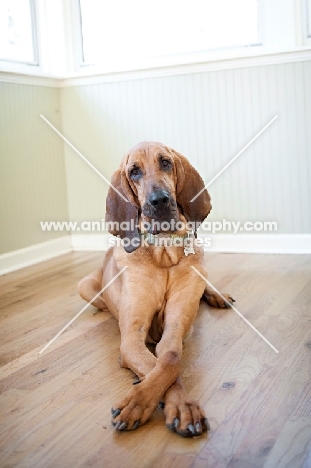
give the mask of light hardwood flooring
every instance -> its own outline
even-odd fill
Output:
[[[0,397],[0,467],[134,467],[185,468],[189,467],[288,468],[311,468],[311,258],[305,255],[269,255],[207,254],[206,259],[210,280],[219,290],[232,294],[241,313],[280,351],[276,354],[233,310],[218,310],[201,303],[193,333],[184,347],[182,379],[191,396],[199,400],[206,411],[211,427],[209,434],[196,439],[185,439],[169,431],[164,424],[163,410],[158,409],[146,425],[133,432],[116,433],[110,422],[110,409],[114,402],[129,389],[133,379],[131,372],[118,366],[120,338],[117,323],[107,311],[93,315],[94,309],[90,306],[41,356],[39,352],[85,305],[78,295],[76,287],[77,281],[101,264],[103,253],[71,253],[70,254],[0,277],[1,308],[0,323],[1,342]]]

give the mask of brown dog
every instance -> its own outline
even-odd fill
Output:
[[[189,398],[182,385],[179,376],[183,342],[195,319],[201,297],[205,298],[210,305],[223,308],[229,306],[222,298],[207,287],[206,283],[191,266],[193,266],[206,278],[203,247],[196,244],[196,230],[211,210],[210,197],[201,178],[185,157],[160,143],[144,142],[131,149],[123,159],[119,169],[112,175],[112,184],[117,190],[110,188],[107,199],[106,221],[109,226],[109,232],[123,240],[123,245],[112,246],[106,254],[103,267],[90,274],[79,283],[79,292],[82,298],[100,309],[108,308],[118,321],[121,334],[120,365],[130,369],[138,376],[138,380],[122,400],[116,402],[112,410],[112,422],[118,431],[135,429],[146,422],[161,401],[165,403],[164,409],[167,426],[181,435],[188,437],[197,436],[209,428],[204,411],[197,403]],[[93,301],[94,296],[125,267],[128,267],[106,290]],[[146,343],[156,343],[155,355],[148,350]],[[191,203],[192,198],[203,189],[202,193]],[[234,300],[226,294],[227,299],[230,303]]]

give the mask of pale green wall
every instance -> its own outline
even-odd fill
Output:
[[[108,178],[117,167],[121,158],[130,147],[144,140],[160,141],[178,150],[190,159],[207,183],[276,115],[278,119],[209,187],[213,208],[208,220],[252,221],[278,221],[278,234],[307,234],[311,232],[310,202],[311,198],[311,62],[292,63],[171,76],[67,87],[61,90],[63,131],[84,155]],[[67,172],[69,215],[72,220],[93,219],[100,220],[104,214],[107,184],[66,145],[65,150]]]
[[[61,89],[17,84],[0,83],[0,220],[1,238],[0,254],[62,236],[65,232],[41,232],[39,222],[43,220],[63,220],[84,221],[99,220],[104,217],[107,184],[67,145],[60,138],[38,115],[42,113],[109,179],[127,150],[141,140],[157,140],[174,147],[190,159],[207,182],[276,114],[280,115],[274,124],[220,177],[209,188],[214,206],[209,220],[252,221],[278,221],[278,234],[311,233],[310,201],[311,197],[311,134],[311,62],[294,63],[210,72],[67,87]]]
[[[42,232],[39,222],[45,220],[67,220],[68,215],[63,142],[40,117],[41,112],[57,126],[61,126],[60,103],[60,92],[59,88],[6,83],[0,83],[0,254],[4,253],[56,238],[66,234],[59,232]]]

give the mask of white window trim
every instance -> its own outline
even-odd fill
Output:
[[[307,38],[307,23],[306,0],[273,0],[274,13],[277,14],[278,8],[282,8],[282,19],[283,29],[277,35],[270,25],[274,18],[265,14],[267,5],[271,8],[272,0],[259,0],[260,10],[260,28],[259,33],[260,45],[253,46],[209,51],[205,52],[164,57],[125,63],[120,63],[118,67],[97,67],[93,65],[83,63],[82,50],[82,39],[79,0],[52,0],[35,0],[35,14],[37,25],[37,37],[39,65],[29,65],[0,61],[0,81],[11,80],[16,83],[19,79],[29,83],[28,77],[38,84],[43,84],[45,76],[49,85],[58,86],[64,86],[91,82],[121,80],[149,76],[162,76],[203,71],[299,61],[311,60],[311,38]],[[60,53],[55,47],[55,33],[61,39],[63,46]],[[285,44],[279,46],[279,41],[282,31],[285,38]],[[57,29],[52,19],[58,11],[57,23]]]
[[[38,67],[39,63],[38,42],[38,35],[37,9],[36,0],[29,0],[30,8],[30,12],[31,20],[33,28],[32,31],[32,39],[34,58],[32,62],[28,61],[18,60],[13,60],[4,58],[0,58],[0,64],[1,68],[6,69],[15,69],[19,70],[23,69],[27,70],[30,67]]]
[[[307,0],[303,0],[301,9],[302,21],[301,20],[302,28],[302,33],[304,40],[304,44],[309,45],[311,46],[311,12],[308,10],[311,9],[311,5],[309,1]]]
[[[52,87],[64,87],[122,81],[169,76],[182,75],[194,73],[201,73],[210,71],[214,71],[262,66],[276,65],[286,63],[293,63],[311,61],[311,47],[299,47],[291,51],[269,50],[256,55],[246,55],[238,57],[234,56],[215,60],[171,66],[157,67],[147,69],[108,73],[77,73],[67,74],[61,77],[46,76],[42,74],[33,74],[17,72],[0,71],[0,82],[7,82]]]
[[[35,43],[36,63],[24,63],[7,60],[0,60],[0,70],[6,72],[18,73],[33,76],[40,76],[62,78],[73,70],[77,61],[73,46],[79,26],[72,19],[70,15],[77,1],[78,0],[33,0],[33,14]],[[61,41],[61,47],[56,46]]]

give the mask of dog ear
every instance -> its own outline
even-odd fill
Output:
[[[111,186],[109,189],[106,201],[106,223],[109,223],[108,227],[108,231],[115,236],[120,236],[121,239],[126,239],[124,246],[126,252],[131,253],[139,247],[140,243],[140,238],[137,227],[138,223],[138,202],[129,185],[124,170],[122,167],[112,174],[111,184],[118,190],[118,194]],[[126,198],[129,201],[125,201]]]
[[[212,208],[210,196],[201,177],[197,171],[185,157],[173,150],[175,162],[177,183],[176,188],[176,196],[178,205],[180,206],[187,221],[195,223],[195,231],[207,216]],[[192,202],[190,201],[203,189],[202,193]]]

